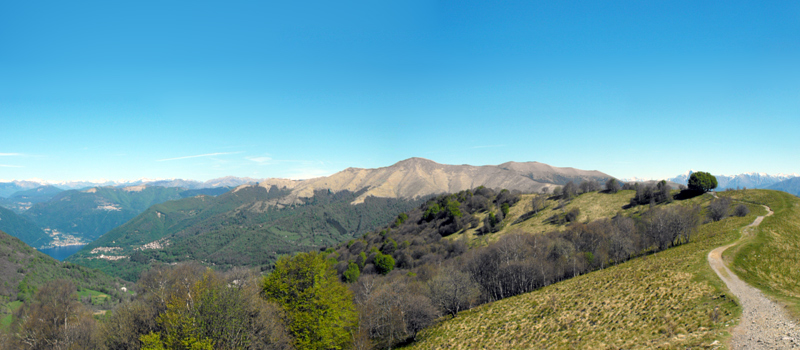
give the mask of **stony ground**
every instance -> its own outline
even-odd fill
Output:
[[[738,243],[738,241],[732,244],[717,248],[710,252],[708,256],[709,263],[714,270],[726,284],[732,293],[738,298],[743,310],[740,324],[733,329],[730,344],[731,349],[800,349],[800,327],[792,320],[781,306],[765,297],[759,290],[750,286],[741,280],[726,267],[722,260],[722,252],[728,248]],[[760,216],[745,229],[745,235],[749,233],[762,222],[765,216]],[[767,207],[768,212],[766,216],[770,216],[773,212]]]

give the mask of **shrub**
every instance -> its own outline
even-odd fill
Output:
[[[738,204],[734,210],[734,215],[738,216],[739,217],[743,217],[749,214],[750,212],[748,207],[743,204]]]
[[[387,274],[393,270],[395,265],[395,259],[390,255],[378,253],[375,257],[375,265],[379,273],[383,274]]]

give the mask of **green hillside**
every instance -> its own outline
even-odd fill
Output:
[[[776,191],[748,190],[746,191],[731,191],[721,192],[719,196],[727,196],[744,202],[767,205],[773,210],[774,214],[766,218],[758,228],[754,236],[746,237],[748,240],[724,253],[727,261],[732,259],[732,270],[748,283],[760,289],[770,296],[782,302],[795,317],[800,317],[800,257],[797,250],[800,245],[800,199],[784,192]]]
[[[186,190],[180,188],[146,187],[130,190],[124,188],[104,187],[99,187],[81,191],[75,190],[65,191],[58,194],[49,201],[33,205],[24,215],[32,220],[40,227],[55,230],[64,235],[70,235],[85,242],[94,240],[114,228],[126,222],[155,204],[182,198],[180,194]]]
[[[66,279],[72,281],[83,293],[98,296],[102,294],[108,296],[109,302],[104,304],[104,308],[110,308],[126,294],[120,288],[124,286],[123,282],[118,279],[109,276],[100,271],[69,263],[62,263],[30,247],[20,240],[0,231],[0,286],[0,305],[9,307],[0,307],[4,324],[7,325],[10,310],[19,305],[19,301],[26,301],[34,294],[39,287],[50,281],[58,279]]]
[[[773,184],[767,188],[782,191],[792,194],[796,196],[800,196],[800,177],[795,177]]]
[[[318,191],[307,203],[285,207],[278,204],[276,200],[290,194],[288,190],[275,187],[268,189],[258,186],[249,186],[215,197],[202,196],[167,202],[154,206],[130,221],[96,240],[67,260],[96,268],[129,280],[135,280],[142,270],[154,262],[170,263],[182,261],[195,260],[221,268],[237,266],[270,266],[280,255],[312,250],[342,242],[386,224],[400,212],[418,205],[420,201],[369,198],[365,203],[354,205],[349,204],[361,193]]]
[[[765,214],[764,209],[755,203],[763,203],[785,209],[785,216],[776,215],[764,224],[781,225],[781,232],[800,232],[785,228],[786,222],[796,222],[799,213],[788,213],[799,201],[773,191],[750,190],[725,192],[720,194],[746,200],[751,213],[743,217],[729,217],[717,222],[705,222],[688,243],[556,283],[534,291],[483,305],[459,314],[454,318],[444,317],[440,323],[422,332],[408,348],[419,349],[441,348],[462,349],[487,348],[527,349],[534,348],[584,348],[588,349],[623,348],[685,348],[712,347],[715,341],[725,339],[741,311],[730,294],[708,265],[706,256],[711,249],[732,241],[740,236],[741,228],[752,222],[756,216]],[[747,260],[746,271],[763,271],[754,275],[778,293],[789,294],[798,292],[795,273],[796,253],[791,263],[780,263],[779,259]],[[771,240],[745,247],[737,257],[737,264],[747,254],[759,254],[763,258],[767,251],[775,256],[788,256],[791,245],[787,239],[779,243]],[[678,201],[665,206],[699,204],[704,207],[711,201],[710,194],[688,200]],[[784,235],[797,240],[800,234]]]
[[[47,202],[63,190],[54,186],[47,185],[31,189],[19,191],[12,194],[7,198],[0,199],[0,205],[17,213],[22,213],[30,208],[32,205],[43,202]]]
[[[18,238],[30,246],[36,247],[45,246],[51,242],[51,238],[41,229],[24,217],[19,215],[8,209],[0,207],[0,231],[4,231],[13,236]]]

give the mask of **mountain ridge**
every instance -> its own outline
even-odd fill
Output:
[[[425,158],[411,157],[389,166],[376,168],[348,168],[329,176],[305,180],[292,183],[292,194],[281,202],[284,206],[300,202],[302,198],[310,198],[316,190],[347,191],[356,192],[367,188],[352,204],[362,203],[367,197],[412,199],[430,195],[445,193],[453,193],[482,186],[499,189],[518,190],[524,192],[536,192],[572,181],[578,183],[585,180],[594,180],[602,183],[613,177],[596,170],[587,171],[574,168],[560,168],[537,162],[508,162],[497,165],[487,165],[477,166],[465,164],[459,165],[441,164]],[[272,186],[272,182],[263,182],[264,187]]]

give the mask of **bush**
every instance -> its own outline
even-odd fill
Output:
[[[733,214],[739,217],[743,217],[749,214],[750,212],[748,207],[743,204],[739,204],[735,209]]]
[[[383,274],[387,274],[393,270],[395,265],[395,259],[390,255],[378,253],[375,258],[375,265],[379,273]]]
[[[730,198],[722,197],[715,200],[710,203],[708,208],[707,215],[710,219],[714,221],[718,221],[726,217],[728,214],[731,202]]]
[[[606,189],[609,193],[617,193],[621,188],[620,184],[617,180],[612,178],[607,181],[605,185]]]

